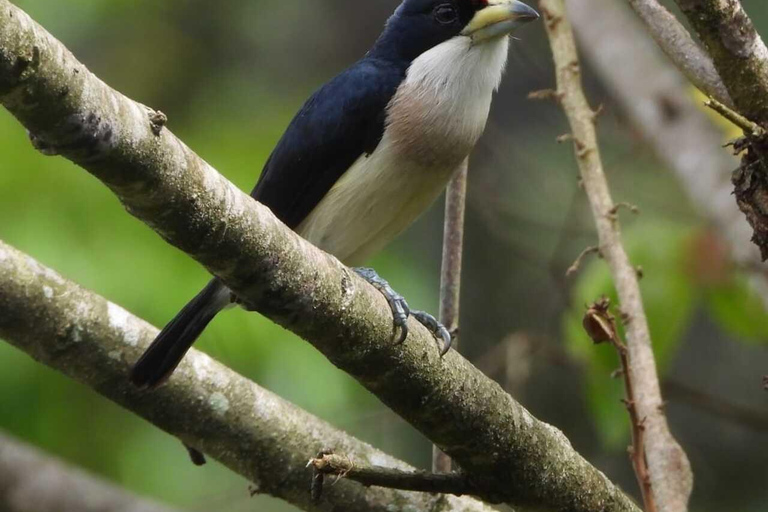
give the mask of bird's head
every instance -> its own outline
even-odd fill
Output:
[[[518,0],[404,0],[390,19],[384,32],[376,45],[380,51],[410,60],[439,44],[456,37],[470,38],[473,44],[482,44],[511,34],[517,27],[539,18],[538,13],[532,8]]]

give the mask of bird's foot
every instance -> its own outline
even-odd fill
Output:
[[[451,348],[452,338],[448,330],[433,316],[423,311],[415,310],[411,311],[404,297],[391,288],[388,282],[379,276],[373,268],[354,268],[356,273],[382,293],[389,303],[393,313],[393,320],[396,333],[400,333],[396,340],[398,344],[403,343],[407,337],[408,333],[407,319],[411,315],[444,343],[441,351],[441,356],[445,355]]]

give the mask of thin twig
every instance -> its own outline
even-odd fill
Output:
[[[635,399],[634,380],[627,347],[621,340],[616,329],[615,318],[609,311],[609,302],[608,298],[603,298],[588,308],[583,321],[585,329],[595,343],[610,342],[616,350],[620,358],[621,368],[620,372],[623,377],[626,397],[624,403],[629,413],[632,430],[632,445],[629,449],[629,453],[643,498],[645,512],[656,512],[657,508],[653,495],[645,451],[645,433],[644,420],[639,417]]]
[[[468,170],[468,160],[464,160],[460,170],[450,183],[446,192],[442,263],[441,270],[440,309],[440,320],[452,335],[454,351],[458,349],[461,275],[464,232],[464,222],[466,202],[466,193]],[[437,445],[433,445],[433,456],[432,469],[434,473],[447,473],[451,471],[452,464],[450,458]]]
[[[321,452],[318,457],[311,459],[308,464],[313,467],[315,474],[333,475],[358,482],[365,486],[375,486],[406,491],[411,491],[460,495],[472,494],[473,490],[466,476],[460,473],[436,474],[424,471],[406,471],[378,466],[360,466],[348,457],[341,455]]]
[[[593,120],[594,114],[587,101],[582,88],[579,62],[572,30],[569,22],[566,18],[564,0],[542,0],[540,4],[555,60],[559,101],[569,120],[574,138],[574,148],[584,187],[588,197],[599,236],[601,253],[609,265],[623,311],[631,321],[626,324],[629,344],[628,349],[632,366],[631,378],[635,397],[634,403],[646,429],[645,452],[648,462],[654,498],[659,509],[668,512],[681,512],[686,510],[692,486],[692,475],[687,457],[670,432],[663,411],[663,403],[650,335],[639,286],[636,270],[632,265],[622,244],[618,218],[610,214],[614,205],[604,173]]]
[[[756,123],[746,118],[746,117],[730,108],[726,105],[713,98],[711,98],[704,102],[704,105],[721,115],[724,118],[743,130],[747,134],[756,137],[761,137],[765,136],[766,131]]]
[[[588,256],[594,254],[600,255],[600,248],[597,246],[592,246],[583,250],[571,266],[567,269],[566,273],[566,277],[570,277],[576,273],[580,268],[583,263],[584,259]]]

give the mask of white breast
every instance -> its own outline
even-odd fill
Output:
[[[299,234],[314,244],[350,265],[360,264],[369,256],[382,248],[410,224],[437,199],[454,173],[469,154],[484,130],[493,93],[500,83],[507,57],[508,39],[504,38],[472,47],[470,38],[458,36],[437,46],[414,60],[407,72],[406,78],[388,107],[387,125],[381,142],[373,155],[360,157],[297,228]]]

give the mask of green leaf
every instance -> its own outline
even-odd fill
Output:
[[[765,304],[749,285],[748,279],[744,276],[736,276],[729,283],[708,289],[704,295],[706,305],[712,317],[726,334],[740,341],[762,344],[768,343],[768,315]]]

